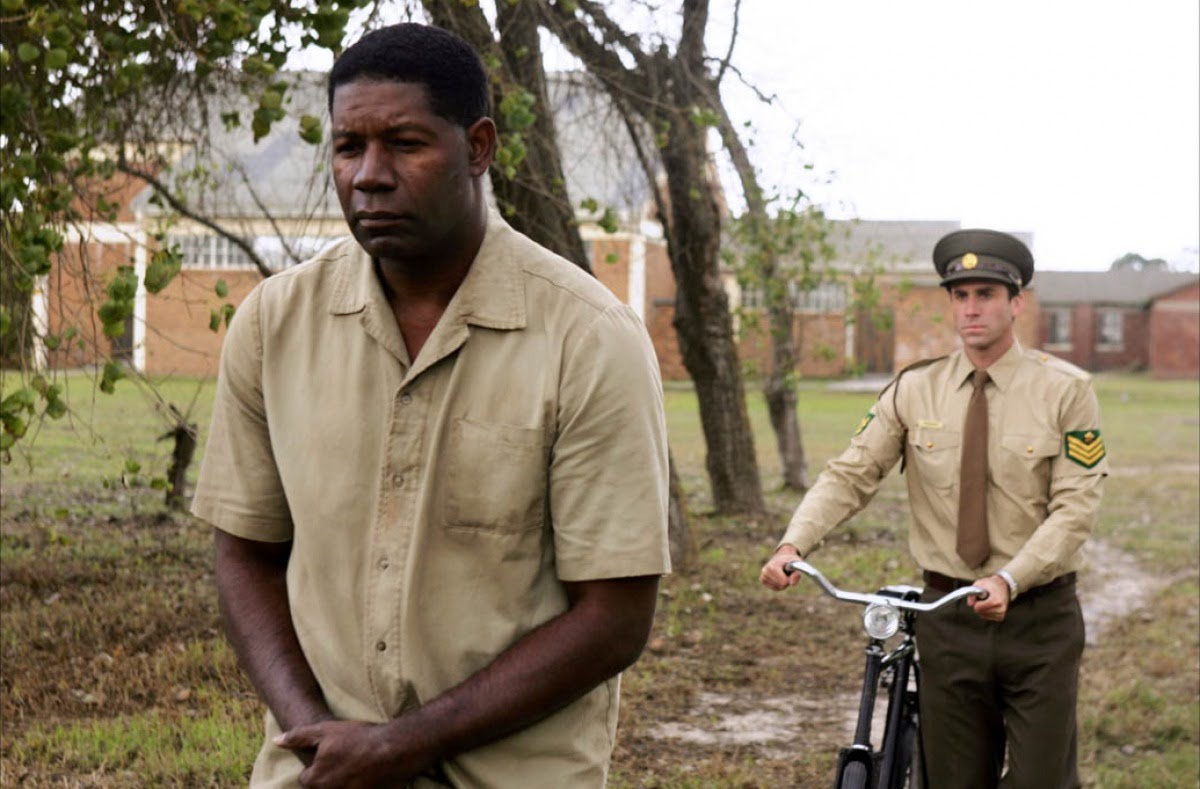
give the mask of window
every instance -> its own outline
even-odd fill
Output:
[[[818,284],[814,287],[806,290],[800,289],[799,284],[794,282],[788,284],[794,310],[801,312],[829,314],[843,313],[846,309],[846,289],[843,283],[826,281]]]
[[[255,265],[248,254],[228,238],[214,234],[202,235],[173,235],[168,237],[167,245],[178,245],[182,255],[183,268],[228,270],[253,269]],[[252,239],[245,239],[270,269],[277,270],[293,265],[295,261],[288,253],[281,238],[274,236],[264,236]],[[312,236],[299,236],[286,239],[287,245],[295,256],[301,260],[307,259],[335,239],[330,237]]]
[[[1098,314],[1097,347],[1113,350],[1120,349],[1123,345],[1123,313],[1117,309],[1101,309]]]
[[[1072,314],[1070,308],[1054,308],[1047,310],[1047,325],[1046,344],[1052,349],[1069,349],[1071,345],[1071,320]]]
[[[845,311],[847,302],[845,285],[839,282],[822,282],[809,289],[802,289],[797,281],[789,281],[787,287],[792,309],[798,312],[817,313],[840,313]],[[767,307],[766,289],[763,285],[742,287],[739,306],[746,309],[755,309]]]

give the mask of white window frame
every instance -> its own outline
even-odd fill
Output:
[[[1073,348],[1072,331],[1073,310],[1069,307],[1052,307],[1047,309],[1047,325],[1046,350],[1069,350]]]
[[[1102,308],[1097,309],[1096,328],[1096,349],[1104,351],[1118,351],[1124,348],[1124,311],[1118,308]]]

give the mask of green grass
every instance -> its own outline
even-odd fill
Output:
[[[145,483],[167,469],[169,445],[156,440],[167,427],[146,389],[123,380],[113,396],[92,393],[87,377],[71,375],[72,418],[43,423],[0,472],[0,681],[0,783],[33,786],[241,785],[260,743],[261,709],[220,634],[211,580],[211,541],[206,528],[187,517],[163,513],[162,494]],[[797,694],[820,701],[855,691],[862,640],[857,616],[808,588],[777,596],[757,585],[758,568],[774,545],[799,497],[779,488],[779,467],[762,394],[748,384],[748,410],[771,514],[751,520],[713,515],[704,468],[704,447],[694,393],[673,385],[665,395],[671,446],[688,496],[696,555],[693,564],[664,579],[651,647],[625,677],[621,727],[610,782],[612,787],[727,787],[828,784],[842,733],[803,710],[794,715],[795,740],[778,746],[693,744],[653,737],[655,726],[669,719],[712,729],[717,720],[695,706],[705,693],[729,696],[749,712],[761,699]],[[1200,606],[1197,601],[1200,501],[1200,385],[1195,381],[1159,382],[1135,375],[1100,375],[1096,380],[1112,467],[1096,536],[1123,550],[1152,577],[1177,579],[1142,610],[1112,624],[1097,645],[1085,651],[1080,708],[1082,769],[1088,787],[1195,786],[1200,750]],[[903,481],[893,472],[870,507],[830,536],[815,561],[837,584],[858,589],[917,577],[906,550],[907,504]],[[803,382],[799,395],[801,421],[811,476],[842,449],[875,395],[834,392],[817,382]],[[192,419],[207,428],[213,383],[168,379],[157,383],[163,399],[185,408],[196,398]],[[128,458],[142,464],[136,479],[121,476]],[[5,373],[0,388],[9,392],[18,382]]]

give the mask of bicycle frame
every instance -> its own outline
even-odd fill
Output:
[[[799,572],[814,579],[828,595],[840,601],[865,605],[864,622],[873,607],[887,607],[886,617],[895,617],[895,627],[884,635],[868,635],[859,710],[852,745],[839,751],[835,789],[863,789],[868,786],[883,789],[900,789],[926,786],[920,754],[919,721],[919,666],[916,659],[915,636],[915,615],[936,610],[972,594],[982,599],[986,597],[986,591],[973,586],[961,588],[929,603],[919,602],[923,590],[910,586],[887,586],[872,594],[848,592],[836,588],[814,567],[803,561],[794,561],[785,566],[785,572]],[[881,684],[889,690],[884,730],[879,750],[873,750],[870,739],[876,700]],[[903,635],[898,644],[888,652],[887,643],[897,632]],[[910,768],[916,769],[917,775],[910,775]]]

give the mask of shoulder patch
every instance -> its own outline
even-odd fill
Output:
[[[1106,450],[1099,430],[1086,430],[1084,431],[1070,431],[1065,434],[1065,454],[1067,458],[1086,468],[1091,468],[1097,465],[1106,455]]]
[[[860,435],[875,417],[874,411],[868,411],[866,415],[862,419],[858,425],[852,436],[853,437]]]

